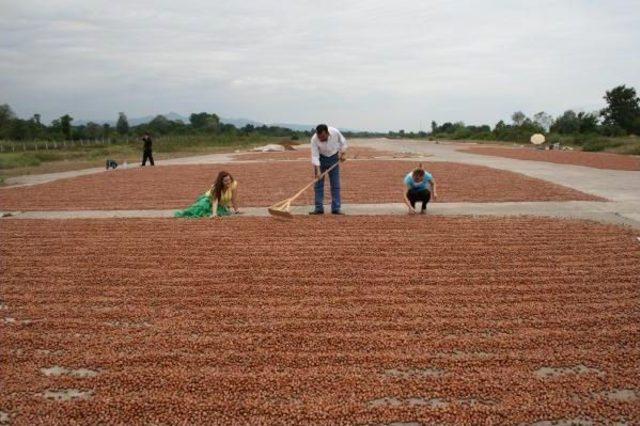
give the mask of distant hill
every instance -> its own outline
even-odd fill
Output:
[[[264,123],[249,119],[241,118],[230,118],[220,117],[220,121],[225,124],[231,124],[238,128],[241,128],[247,125],[252,125],[256,127],[262,126],[265,124]]]
[[[308,131],[315,132],[315,128],[318,124],[303,124],[281,123],[273,123],[270,125],[274,126],[286,128],[297,131]],[[341,132],[361,132],[361,130],[356,130],[348,128],[338,127]]]
[[[273,123],[272,126],[274,126],[286,128],[297,131],[309,131],[313,129],[315,129],[316,125],[293,124],[291,124],[293,123]]]
[[[85,125],[90,122],[101,124],[108,124],[115,127],[118,118],[110,120],[87,120],[81,119],[73,121],[73,125]],[[157,115],[150,115],[148,116],[132,118],[128,118],[129,126],[135,126],[148,123],[154,119]],[[175,112],[171,112],[167,114],[161,114],[166,118],[172,121],[177,121],[179,120],[185,123],[189,123],[189,119]]]
[[[130,126],[135,126],[148,123],[154,119],[156,115],[148,116],[138,118],[134,118],[128,119]],[[181,121],[185,123],[189,123],[189,118],[174,112],[171,112],[167,114],[162,114],[166,119],[173,121]],[[115,120],[114,123],[115,126]]]

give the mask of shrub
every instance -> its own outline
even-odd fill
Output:
[[[605,148],[612,146],[607,140],[599,138],[592,138],[587,140],[586,140],[582,146],[583,151],[592,152],[596,152],[605,150]]]
[[[611,124],[613,125],[608,125],[602,126],[602,130],[601,130],[603,135],[611,137],[619,137],[624,136],[627,134],[625,130],[619,126],[615,125]]]
[[[550,144],[558,143],[562,143],[562,138],[557,134],[551,134],[547,136],[546,141]]]
[[[572,137],[574,144],[582,146],[584,151],[601,151],[606,149],[619,147],[625,144],[625,140],[618,138],[608,138],[596,135],[597,134],[590,134],[588,135],[577,135]]]
[[[626,155],[627,154],[636,155],[640,155],[640,145],[635,145],[637,146],[634,146],[629,149],[625,150]]]

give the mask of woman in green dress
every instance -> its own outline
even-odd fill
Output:
[[[214,184],[207,192],[199,196],[193,204],[184,210],[177,211],[174,216],[179,217],[195,218],[202,217],[217,217],[228,216],[232,214],[240,214],[237,204],[237,182],[227,171],[221,171],[218,175]]]

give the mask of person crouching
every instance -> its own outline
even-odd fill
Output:
[[[410,172],[405,176],[404,181],[407,190],[404,194],[405,203],[407,204],[410,214],[416,214],[417,212],[415,208],[416,203],[419,202],[422,204],[420,214],[425,214],[427,205],[433,196],[433,200],[437,200],[436,186],[436,182],[432,175],[423,169],[421,163],[419,167]]]

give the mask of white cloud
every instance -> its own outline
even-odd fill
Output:
[[[283,1],[133,1],[129,2],[61,0],[11,2],[0,0],[0,103],[8,102],[22,116],[40,112],[47,120],[66,113],[78,118],[108,118],[123,110],[131,116],[168,112],[214,111],[223,116],[243,116],[265,121],[314,123],[322,121],[341,126],[382,130],[403,128],[416,129],[432,119],[493,123],[519,109],[532,114],[542,109],[555,114],[572,107],[591,109],[599,105],[605,90],[622,83],[640,88],[640,56],[634,53],[640,41],[640,1],[540,1],[529,3],[498,0],[487,2],[473,1],[365,0],[345,2]]]

